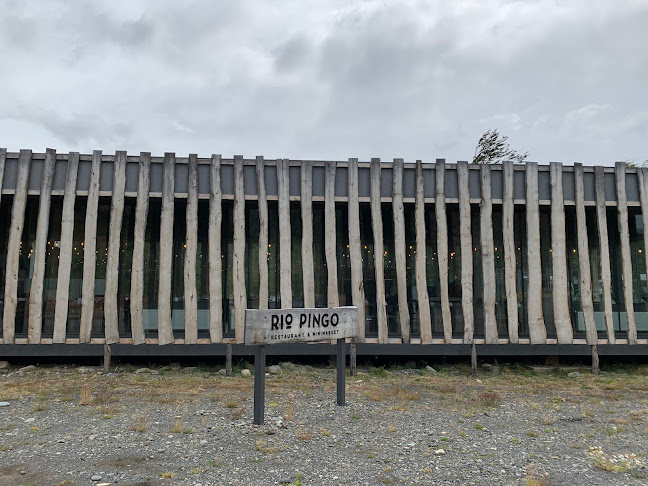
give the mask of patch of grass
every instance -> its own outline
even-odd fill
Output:
[[[486,428],[482,425],[480,424],[476,424],[475,423],[474,428],[478,430],[482,430]]]
[[[321,434],[327,437],[332,435],[330,434],[332,434],[330,430],[322,427],[320,430]]]
[[[193,434],[193,429],[188,427],[186,427],[182,429],[182,433],[185,434]]]
[[[311,434],[306,432],[303,432],[298,435],[299,439],[303,440],[304,441],[308,441],[312,439],[312,435]]]
[[[386,378],[389,376],[389,372],[383,367],[372,367],[374,366],[368,368],[368,374],[374,377],[382,378]]]
[[[278,452],[278,448],[275,446],[270,445],[267,441],[261,440],[257,440],[254,446],[253,445],[253,450],[260,452],[264,454],[270,454]]]
[[[539,437],[539,434],[535,432],[531,431],[529,431],[525,433],[525,435],[532,438],[536,438]]]
[[[200,473],[200,469],[199,468],[195,468],[189,471],[190,476],[191,475],[195,475],[199,473]]]
[[[134,423],[129,426],[129,430],[131,431],[135,431],[141,433],[146,432],[148,425],[148,421],[147,417],[143,416],[140,416]]]
[[[293,421],[294,419],[294,408],[292,404],[288,404],[284,413],[284,417],[286,421]]]
[[[160,478],[165,479],[171,479],[176,476],[174,472],[166,472],[160,474]]]
[[[492,408],[499,407],[502,403],[502,398],[498,393],[494,391],[484,392],[480,394],[477,400],[478,404],[483,407]]]
[[[238,408],[239,404],[236,402],[226,402],[225,405],[226,408],[231,408],[229,409]]]
[[[82,405],[86,406],[92,404],[92,392],[90,386],[86,385],[85,385],[81,387],[80,394],[80,400],[79,404]]]
[[[37,412],[46,411],[49,409],[43,401],[38,401],[34,406],[34,411]]]
[[[350,417],[354,420],[359,420],[362,418],[359,415],[355,414],[354,414]]]
[[[183,430],[183,425],[181,421],[180,420],[176,420],[171,426],[170,428],[170,432],[173,433],[181,433]]]

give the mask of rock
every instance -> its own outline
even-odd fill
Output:
[[[250,370],[246,369],[242,369],[240,373],[242,377],[250,377],[251,375],[251,374]]]
[[[0,369],[4,369],[8,367],[9,366],[9,362],[7,361],[0,361]]]
[[[271,374],[275,375],[280,373],[281,371],[281,367],[278,365],[272,365],[268,367],[268,372]]]
[[[154,375],[158,375],[161,373],[157,370],[150,370],[150,374]]]
[[[438,372],[437,370],[432,367],[428,365],[427,365],[425,369],[428,372],[432,374],[437,374]]]
[[[81,374],[85,374],[93,372],[93,371],[91,368],[87,367],[80,367],[76,369],[77,373]]]
[[[566,376],[571,377],[577,377],[581,376],[581,373],[577,371],[573,371],[575,372],[571,372]]]
[[[151,370],[148,368],[139,368],[141,369],[137,369],[134,373],[135,374],[147,373],[151,373]]]
[[[1,402],[0,403],[0,407],[7,407],[11,404],[8,402],[3,402],[5,401]]]
[[[34,371],[36,370],[36,366],[32,365],[29,365],[25,367],[19,369],[20,372],[29,372]]]
[[[227,370],[224,368],[223,368],[218,371],[218,374],[222,376],[226,376],[227,374]]]
[[[35,418],[28,418],[23,421],[26,423],[33,423],[35,420]]]
[[[438,449],[434,451],[434,454],[437,455],[445,455],[446,453],[444,449]]]
[[[187,372],[193,372],[197,370],[197,367],[186,367],[182,369],[184,370],[182,371]]]
[[[93,475],[90,479],[95,482],[100,481],[102,478],[102,476],[98,475]]]
[[[489,371],[494,366],[489,363],[483,363],[482,366],[483,369]]]
[[[499,374],[500,372],[500,367],[496,365],[492,366],[491,365],[490,372],[494,374]]]

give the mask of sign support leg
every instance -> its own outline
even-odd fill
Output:
[[[337,405],[341,406],[345,406],[345,367],[346,363],[345,356],[345,338],[337,339]]]
[[[264,425],[265,382],[266,354],[265,345],[259,345],[256,352],[255,359],[254,390],[254,425]]]

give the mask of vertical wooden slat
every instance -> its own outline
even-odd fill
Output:
[[[279,230],[280,248],[280,284],[281,308],[292,308],[292,292],[291,281],[292,277],[291,258],[291,236],[290,213],[289,188],[289,159],[277,159],[278,196]]]
[[[130,302],[131,324],[133,344],[137,345],[145,343],[145,335],[143,321],[143,297],[144,275],[144,252],[149,202],[150,180],[150,170],[151,158],[150,153],[141,152],[139,164],[138,191],[135,212],[135,220],[131,280]]]
[[[303,161],[301,169],[301,207],[302,229],[302,243],[301,247],[302,263],[304,306],[306,308],[315,308],[314,285],[313,233],[312,192],[312,162],[308,161]]]
[[[19,156],[18,171],[13,201],[7,248],[3,321],[3,338],[5,344],[13,344],[15,335],[15,323],[17,300],[19,261],[21,242],[24,224],[24,216],[27,197],[29,176],[32,154],[31,150],[21,150]]]
[[[379,158],[372,158],[370,166],[371,187],[370,191],[371,209],[372,226],[374,242],[374,260],[377,308],[378,343],[387,343],[388,339],[388,331],[386,307],[384,271],[384,254],[383,227],[381,209],[381,162]]]
[[[495,265],[492,208],[491,179],[491,166],[487,164],[482,164],[480,168],[481,182],[480,225],[480,235],[482,251],[483,297],[485,337],[486,344],[497,344],[498,334],[495,312],[496,289]]]
[[[53,343],[65,343],[68,313],[70,276],[73,251],[74,213],[79,157],[78,152],[70,152],[67,164],[65,190],[62,212],[60,248],[60,256],[58,270],[53,338]]]
[[[441,159],[437,159],[435,168],[436,172],[435,208],[437,227],[437,256],[439,271],[442,316],[444,337],[445,343],[450,343],[452,338],[452,327],[449,297],[448,272],[448,234],[447,219],[445,197],[445,160]]]
[[[197,166],[197,154],[190,154],[188,160],[188,192],[186,210],[186,236],[184,266],[184,297],[185,319],[185,344],[195,344],[197,340],[198,330],[198,318],[196,272],[198,225],[198,189]]]
[[[106,284],[104,302],[105,330],[106,343],[111,344],[119,341],[118,315],[118,281],[120,258],[120,242],[124,205],[125,178],[126,166],[126,151],[117,151],[115,156],[113,174],[113,184],[111,202],[108,243],[108,250],[106,270]]]
[[[339,307],[339,302],[337,263],[336,217],[335,210],[335,184],[336,170],[337,166],[336,162],[328,161],[325,167],[325,233],[324,237],[325,243],[325,252],[327,268],[327,299],[328,307]]]
[[[512,345],[519,343],[519,323],[516,278],[516,261],[514,227],[514,171],[513,162],[506,160],[503,164],[503,193],[502,216],[505,276],[505,281],[507,301],[507,314],[509,341]]]
[[[646,260],[646,267],[648,270],[648,169],[643,168],[641,169],[637,169],[637,174],[640,197],[643,227],[644,227],[643,236],[644,244],[643,253]]]
[[[474,333],[473,296],[473,248],[471,226],[471,213],[469,183],[469,174],[468,163],[465,161],[458,161],[457,168],[459,199],[460,235],[461,263],[462,267],[461,274],[462,302],[462,306],[464,325],[464,334],[463,343],[472,345]]]
[[[577,229],[578,251],[580,283],[580,290],[582,309],[586,333],[586,342],[590,345],[596,345],[598,341],[597,332],[594,316],[592,293],[589,246],[584,199],[584,180],[583,165],[580,163],[574,163],[575,187],[575,200]]]
[[[399,311],[399,317],[401,333],[403,343],[409,343],[410,339],[410,316],[407,298],[407,272],[405,234],[405,225],[403,195],[403,169],[404,163],[402,158],[396,158],[393,163],[393,180],[392,201],[394,228],[396,269],[397,273],[397,287]]]
[[[99,195],[100,172],[102,160],[102,152],[96,149],[93,153],[91,172],[86,209],[86,214],[84,232],[84,251],[83,270],[82,293],[82,303],[80,329],[80,343],[90,343],[94,312],[95,294],[96,253],[97,227],[97,218]]]
[[[628,340],[628,344],[637,344],[637,332],[635,318],[633,297],[632,270],[628,216],[625,176],[626,172],[625,162],[617,162],[615,165],[615,174],[617,198],[617,207],[619,219],[623,284],[626,311]]]
[[[233,237],[233,282],[235,325],[235,340],[238,344],[244,342],[244,338],[245,310],[247,306],[247,298],[245,282],[245,265],[244,261],[246,241],[245,236],[245,200],[244,181],[243,156],[234,156],[234,194],[233,217],[234,234]]]
[[[608,341],[611,345],[616,343],[613,319],[611,291],[611,276],[610,257],[607,222],[606,200],[604,182],[605,175],[603,166],[595,166],[595,183],[596,203],[601,267],[601,278],[604,308],[604,312]]]
[[[531,344],[546,344],[546,330],[542,308],[542,270],[541,265],[538,186],[538,164],[530,161],[526,166],[526,210],[528,266],[528,322]]]
[[[554,320],[559,344],[571,344],[573,340],[573,330],[570,316],[568,296],[566,240],[565,217],[562,176],[562,163],[550,163],[551,202],[551,232],[553,287],[553,300]]]
[[[47,242],[51,201],[51,193],[53,182],[53,178],[56,161],[56,150],[47,148],[40,187],[39,208],[34,251],[32,255],[33,269],[29,298],[28,339],[30,344],[40,343],[42,331],[43,289],[43,282],[45,270],[45,259],[48,248]]]
[[[257,186],[258,202],[259,224],[258,262],[259,270],[259,309],[268,309],[268,304],[269,291],[268,284],[268,212],[267,197],[265,185],[265,165],[263,156],[256,156],[256,163]]]
[[[416,184],[415,211],[416,233],[416,282],[418,302],[418,309],[421,344],[430,344],[432,340],[431,317],[429,298],[427,287],[427,278],[426,267],[427,263],[426,250],[425,206],[424,197],[424,179],[422,161],[416,160]]]
[[[358,311],[359,334],[356,341],[363,342],[365,337],[365,297],[363,281],[363,271],[361,247],[358,184],[358,162],[357,158],[349,158],[348,163],[348,211],[349,233],[349,254],[351,269],[351,283],[352,299],[353,305],[357,307]]]
[[[158,299],[158,345],[166,345],[174,342],[172,323],[171,292],[171,281],[173,265],[173,233],[174,211],[175,169],[175,153],[165,153],[163,165],[162,195],[161,208],[159,264],[158,262],[159,276]]]
[[[211,159],[210,172],[209,227],[208,231],[209,253],[209,306],[210,338],[212,343],[221,343],[223,338],[222,278],[221,230],[222,224],[222,196],[220,172],[221,168],[221,154],[214,154]]]

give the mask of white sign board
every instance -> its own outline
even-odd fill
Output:
[[[245,345],[309,342],[313,342],[357,337],[358,333],[357,307],[338,307],[332,308],[302,309],[304,308],[263,310],[253,309],[247,309],[245,317]]]

